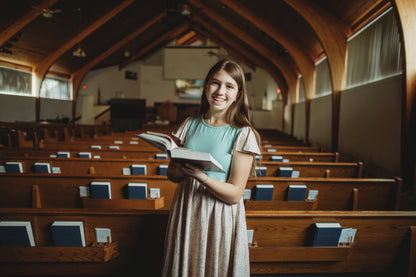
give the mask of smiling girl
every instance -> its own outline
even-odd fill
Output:
[[[243,71],[237,63],[229,60],[222,60],[213,66],[205,78],[199,117],[186,119],[174,134],[180,145],[196,151],[209,152],[224,168],[224,173],[205,171],[191,164],[179,164],[171,161],[168,170],[168,179],[178,183],[172,203],[166,237],[163,272],[162,276],[250,276],[248,245],[244,205],[242,197],[248,178],[253,169],[254,156],[260,154],[260,138],[249,122],[249,108]]]

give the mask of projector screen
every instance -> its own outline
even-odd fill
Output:
[[[218,61],[217,54],[219,49],[216,47],[197,48],[187,47],[165,47],[163,53],[164,62],[163,71],[163,79],[184,79],[188,80],[192,79],[197,80],[203,80],[211,67]],[[214,53],[216,54],[209,54],[209,52]]]

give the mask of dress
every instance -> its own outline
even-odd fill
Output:
[[[244,203],[242,198],[237,204],[230,205],[213,196],[205,186],[193,178],[187,178],[178,184],[172,203],[166,236],[164,262],[162,276],[192,277],[213,276],[236,276],[240,277],[249,276],[249,258],[246,223]],[[248,127],[237,129],[230,126],[214,127],[207,125],[203,120],[203,116],[186,120],[174,135],[178,137],[181,144],[190,149],[201,151],[208,151],[221,163],[227,172],[221,176],[213,172],[205,172],[210,176],[225,181],[228,176],[228,172],[233,151],[238,151],[255,155],[261,153],[253,131]],[[209,151],[218,148],[222,149],[222,153]]]

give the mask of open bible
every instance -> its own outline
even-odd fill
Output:
[[[187,162],[195,165],[200,167],[204,170],[207,171],[224,172],[222,165],[209,153],[196,151],[192,150],[182,147],[178,146],[172,138],[168,135],[162,133],[152,132],[148,131],[148,132],[135,135],[153,145],[157,148],[167,153],[167,154],[171,159],[181,163]]]

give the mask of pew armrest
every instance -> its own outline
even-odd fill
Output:
[[[320,262],[341,261],[346,259],[350,251],[351,247],[249,247],[250,257],[250,262]]]
[[[124,209],[147,210],[156,210],[160,209],[164,207],[164,196],[156,199],[142,199],[144,200],[138,199],[94,199],[87,197],[81,197],[83,207],[86,208],[114,209]]]
[[[263,201],[245,200],[245,206],[246,210],[316,210],[318,206],[318,200],[310,201],[279,201],[275,200],[269,201]]]
[[[87,247],[63,247],[47,246],[25,247],[10,247],[6,246],[0,247],[0,262],[9,262],[13,263],[30,262],[107,262],[119,256],[119,246],[118,242],[112,242],[114,243],[103,245],[95,245]]]

